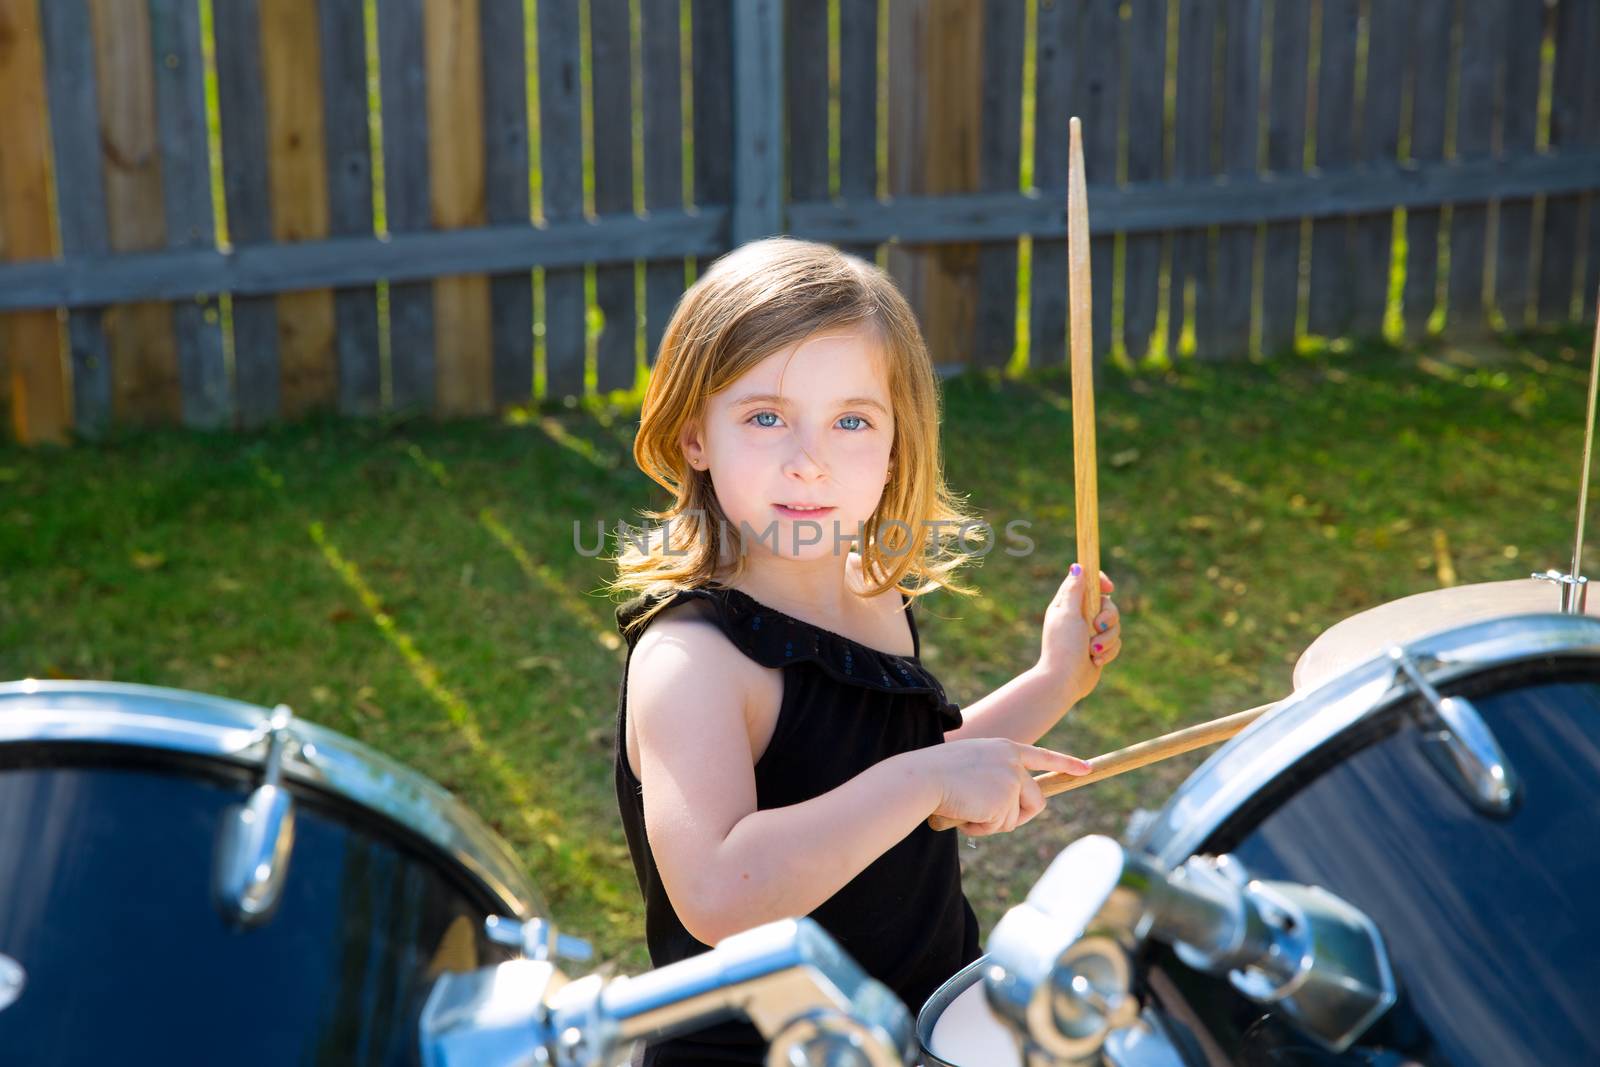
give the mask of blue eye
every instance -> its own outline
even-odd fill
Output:
[[[775,413],[770,411],[762,411],[756,413],[746,421],[753,421],[758,420],[765,416],[777,417]],[[757,424],[763,428],[773,428],[774,424],[761,422]]]
[[[853,415],[848,415],[841,418],[841,422],[848,420],[854,420],[859,423],[860,423],[863,428],[869,428],[870,424],[866,422],[866,420],[859,416]]]

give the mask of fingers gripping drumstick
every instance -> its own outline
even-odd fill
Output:
[[[1090,247],[1080,120],[1074,116],[1069,121],[1068,245],[1069,305],[1071,360],[1071,407],[1072,413],[1077,557],[1086,577],[1084,604],[1085,619],[1092,624],[1101,607],[1095,429],[1093,387],[1094,379],[1091,302],[1092,298]]]
[[[1267,711],[1278,705],[1274,702],[1180,730],[1089,759],[1092,770],[1084,775],[1050,772],[1036,776],[1035,781],[1046,798],[1184,753],[1232,738]],[[958,825],[955,821],[935,815],[928,822],[933,830],[943,830]]]

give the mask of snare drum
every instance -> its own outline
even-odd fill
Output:
[[[988,957],[981,957],[959,971],[936,990],[920,1011],[917,1022],[917,1035],[924,1067],[1021,1067],[1022,1063],[1016,1038],[1011,1029],[990,1010],[982,981],[984,970],[989,964]]]
[[[1320,886],[1360,909],[1381,931],[1401,999],[1356,1045],[1338,1056],[1320,1048],[1279,1015],[1239,994],[1226,978],[1193,971],[1171,950],[1152,945],[1142,974],[1167,1020],[1188,1031],[1204,1062],[1295,1064],[1571,1064],[1600,1062],[1600,907],[1600,621],[1580,616],[1538,615],[1479,622],[1415,641],[1403,650],[1409,669],[1388,655],[1372,659],[1311,690],[1297,693],[1202,765],[1130,843],[1172,870],[1193,855],[1231,853],[1251,877]],[[1462,706],[1439,707],[1447,698],[1466,698]]]
[[[7,1063],[407,1064],[419,1061],[418,1015],[435,976],[508,960],[521,954],[486,936],[490,915],[518,921],[545,914],[508,846],[443,788],[346,736],[300,721],[275,723],[262,707],[179,690],[111,683],[26,681],[0,684],[0,1056]]]

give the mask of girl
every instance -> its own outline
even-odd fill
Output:
[[[674,495],[647,538],[630,536],[618,556],[614,588],[636,594],[616,611],[628,652],[619,695],[615,774],[622,821],[645,904],[647,944],[657,967],[699,953],[731,933],[785,917],[811,915],[867,971],[918,1011],[937,986],[980,954],[977,920],[961,889],[956,835],[929,829],[930,815],[950,816],[973,836],[1013,831],[1044,807],[1032,771],[1087,772],[1085,762],[1032,744],[1092,689],[1121,646],[1117,608],[1107,599],[1092,632],[1081,616],[1085,578],[1075,563],[1046,612],[1037,663],[963,711],[922,662],[911,598],[939,587],[971,595],[952,575],[973,556],[950,547],[957,529],[978,540],[942,479],[937,380],[912,311],[881,269],[826,245],[782,237],[747,244],[717,261],[684,296],[666,330],[645,398],[633,453],[640,468]],[[644,1064],[764,1063],[765,1046],[754,1026],[737,1019],[644,1049]]]

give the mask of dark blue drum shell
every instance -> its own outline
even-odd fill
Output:
[[[1509,817],[1493,818],[1476,811],[1424,754],[1414,720],[1401,708],[1382,714],[1302,760],[1221,825],[1199,852],[1233,852],[1254,877],[1319,885],[1353,903],[1376,922],[1385,940],[1401,991],[1401,1003],[1349,1052],[1333,1055],[1217,978],[1190,971],[1167,950],[1156,947],[1147,961],[1153,990],[1202,1047],[1232,1063],[1281,1067],[1417,1063],[1429,1065],[1584,1064],[1600,1062],[1600,807],[1600,673],[1592,662],[1536,661],[1470,679],[1450,689],[1475,704],[1523,782],[1521,803]]]
[[[227,921],[211,895],[217,834],[227,808],[244,800],[258,776],[200,757],[106,746],[0,745],[0,952],[20,963],[27,976],[19,999],[0,1011],[0,1062],[7,1064],[411,1064],[419,1061],[417,1019],[433,978],[443,970],[469,970],[508,958],[507,951],[485,939],[482,921],[500,909],[453,862],[402,828],[342,799],[297,785],[294,847],[280,904],[267,923],[246,929]]]

